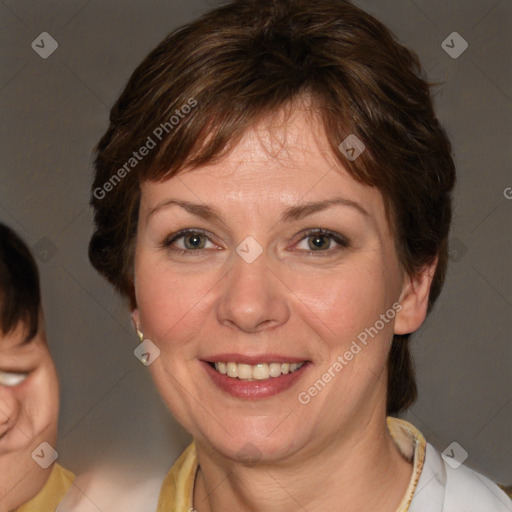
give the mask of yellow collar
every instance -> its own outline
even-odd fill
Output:
[[[51,473],[44,487],[34,498],[17,508],[14,512],[54,512],[57,506],[67,492],[75,477],[75,475],[58,464],[54,464]]]
[[[196,447],[193,441],[179,457],[165,478],[160,493],[157,512],[178,512],[192,510],[193,506],[194,483],[198,465]],[[406,492],[396,512],[407,512],[413,496],[424,463],[426,442],[422,434],[410,423],[396,418],[388,417],[387,421],[388,429],[395,443],[402,454],[406,459],[413,462],[413,472]]]

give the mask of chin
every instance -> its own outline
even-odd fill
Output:
[[[254,424],[254,417],[247,417],[246,429],[242,423],[237,423],[235,428],[231,425],[229,430],[219,427],[216,432],[208,431],[208,437],[203,434],[199,437],[193,436],[201,440],[201,444],[207,444],[209,449],[219,453],[226,458],[251,465],[261,462],[267,462],[272,463],[292,456],[299,450],[301,445],[306,445],[304,426],[301,426],[296,436],[294,433],[295,429],[290,429],[289,425],[281,430],[278,426],[282,419],[270,421],[258,425],[258,427],[265,427],[257,430]],[[230,436],[231,432],[237,433]]]

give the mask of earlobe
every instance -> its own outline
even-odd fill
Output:
[[[405,277],[401,295],[399,301],[403,308],[397,313],[395,323],[394,333],[399,335],[411,333],[417,330],[421,326],[425,319],[427,314],[428,302],[430,290],[437,263],[437,257],[433,263],[426,266],[419,272],[413,275],[409,275]]]

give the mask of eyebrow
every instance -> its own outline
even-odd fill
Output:
[[[329,199],[305,203],[300,205],[289,207],[285,209],[280,218],[280,222],[287,222],[296,221],[314,213],[324,210],[332,206],[340,205],[350,207],[354,209],[363,215],[368,217],[371,215],[357,202],[341,197],[338,197]],[[210,205],[193,203],[175,199],[169,199],[162,202],[150,210],[146,218],[146,224],[149,220],[149,218],[157,212],[175,205],[180,206],[188,212],[206,220],[214,220],[222,222],[222,216],[216,208]]]

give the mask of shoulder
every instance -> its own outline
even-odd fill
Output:
[[[500,512],[512,512],[512,502],[508,496],[493,482],[483,475],[463,465],[455,469],[443,461],[447,475],[447,491],[445,501],[445,507],[448,512],[456,506],[463,509],[479,511],[486,510]]]
[[[136,512],[152,510],[156,509],[157,498],[162,479],[167,468],[154,467],[141,462],[125,459],[122,465],[114,461],[101,461],[92,469],[78,475],[74,482],[57,507],[56,512],[90,512],[109,511]],[[35,512],[46,512],[55,509],[39,508]]]
[[[483,475],[463,465],[459,465],[456,461],[449,464],[433,446],[427,442],[424,465],[408,512],[457,512],[461,511],[468,512],[512,512],[512,501],[496,484]]]
[[[170,510],[193,510],[193,500],[192,500],[195,476],[197,471],[198,466],[197,453],[195,444],[193,441],[184,451],[176,461],[171,469],[166,476],[160,490],[158,503],[157,512],[164,512]]]

